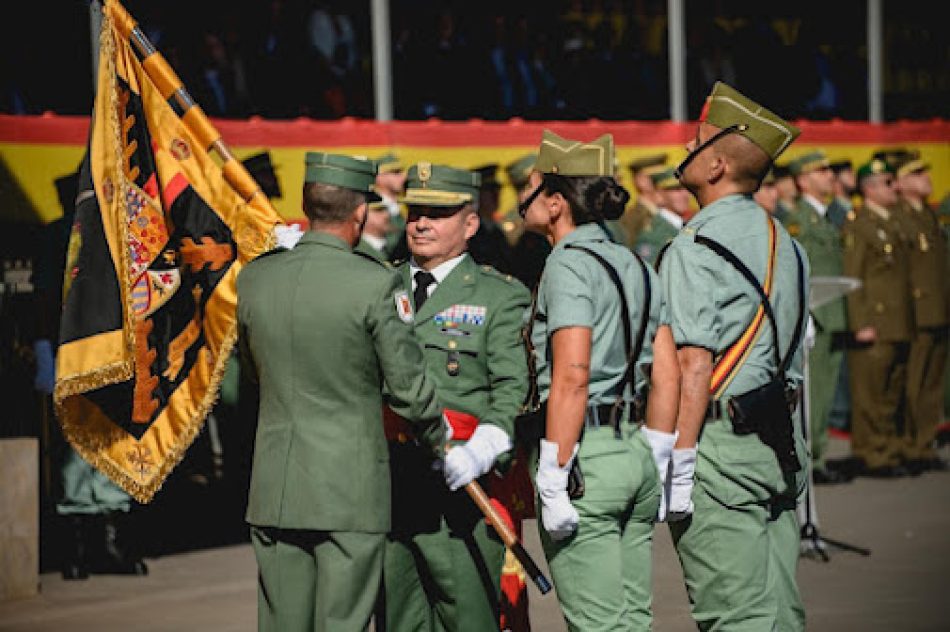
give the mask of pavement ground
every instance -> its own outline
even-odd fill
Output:
[[[874,630],[928,631],[947,630],[947,603],[950,568],[950,472],[935,473],[897,480],[859,479],[847,485],[818,487],[816,494],[821,535],[871,549],[869,558],[829,547],[829,563],[801,559],[798,575],[811,631]],[[251,546],[243,544],[166,555],[148,559],[150,574],[142,578],[96,576],[81,582],[64,582],[57,573],[42,574],[39,597],[0,604],[0,631],[116,631],[157,632],[189,630],[252,632],[256,626],[256,569]],[[666,525],[657,526],[654,571],[655,630],[662,632],[694,629],[679,567]],[[541,596],[532,586],[529,599],[533,630],[559,632],[566,629],[554,595]],[[538,561],[543,559],[534,522],[525,527],[527,548]],[[846,452],[847,443],[832,439],[833,455]]]

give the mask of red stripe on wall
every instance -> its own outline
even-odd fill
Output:
[[[479,121],[449,122],[439,120],[383,123],[348,118],[337,121],[317,121],[309,119],[274,121],[254,117],[247,120],[213,120],[228,145],[271,147],[410,146],[450,147],[457,146],[536,146],[543,130],[548,129],[570,138],[592,139],[604,133],[613,133],[616,145],[682,145],[695,133],[695,123],[650,122],[634,121],[529,122],[518,119],[502,122]],[[798,142],[812,144],[841,144],[950,143],[950,120],[935,119],[930,121],[902,121],[884,124],[843,121],[818,122],[808,121],[795,122],[803,131]],[[89,117],[59,116],[48,114],[39,116],[0,115],[0,142],[81,145],[87,144]]]

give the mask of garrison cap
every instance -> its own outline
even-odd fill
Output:
[[[825,153],[818,150],[800,156],[790,161],[788,166],[790,171],[793,176],[803,175],[813,171],[830,167],[830,163]]]
[[[650,174],[650,177],[654,187],[659,190],[666,190],[682,188],[682,184],[675,175],[676,169],[673,167],[669,167]]]
[[[860,167],[856,173],[856,178],[859,183],[864,179],[873,175],[886,174],[893,174],[895,169],[885,160],[879,158],[875,158]]]
[[[481,179],[480,189],[496,188],[500,188],[501,185],[496,176],[498,165],[497,163],[492,163],[476,167],[472,170],[479,174]]]
[[[661,170],[666,163],[668,158],[668,154],[663,153],[659,154],[653,154],[637,158],[628,163],[628,167],[635,176],[646,169],[651,176],[653,172]]]
[[[380,157],[375,160],[378,169],[378,173],[386,173],[394,171],[398,171],[403,169],[403,165],[395,153],[389,152]]]
[[[890,147],[876,150],[872,155],[872,160],[881,160],[886,162],[890,165],[892,169],[896,169],[897,163],[907,160],[909,158],[919,158],[919,152],[905,147]]]
[[[765,108],[746,97],[733,88],[721,82],[716,82],[704,105],[700,120],[721,129],[738,126],[738,133],[744,136],[766,152],[773,162],[799,136],[800,130]]]
[[[265,151],[245,158],[242,163],[250,174],[258,184],[265,195],[270,198],[282,198],[282,194],[269,151]]]
[[[616,163],[613,136],[606,133],[592,142],[585,142],[565,139],[550,131],[544,130],[536,167],[542,173],[548,173],[566,176],[614,176]]]
[[[532,153],[520,157],[516,160],[505,167],[506,173],[511,184],[518,189],[522,188],[528,181],[531,172],[535,167],[537,160],[537,155]]]
[[[363,193],[368,193],[372,191],[377,171],[376,162],[367,158],[320,152],[307,152],[306,156],[305,183],[319,183],[333,185]]]
[[[420,162],[411,166],[408,171],[406,192],[400,201],[411,206],[453,207],[476,202],[482,176],[477,172],[424,162]]]

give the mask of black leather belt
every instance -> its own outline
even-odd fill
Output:
[[[588,406],[585,412],[585,426],[590,428],[605,427],[611,427],[611,413],[614,407],[613,404],[603,404],[605,405]],[[617,411],[618,421],[623,418],[624,406]]]
[[[710,400],[706,412],[706,419],[720,420],[725,419],[728,415],[728,406],[720,400]]]

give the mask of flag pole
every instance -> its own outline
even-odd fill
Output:
[[[106,0],[105,11],[113,20],[120,34],[128,39],[141,59],[142,66],[165,100],[174,99],[181,113],[181,119],[207,150],[214,150],[223,162],[222,169],[225,180],[249,204],[255,196],[260,196],[262,203],[270,210],[274,210],[269,200],[241,162],[234,156],[200,106],[193,99],[173,69],[149,40],[133,18],[118,0]]]

